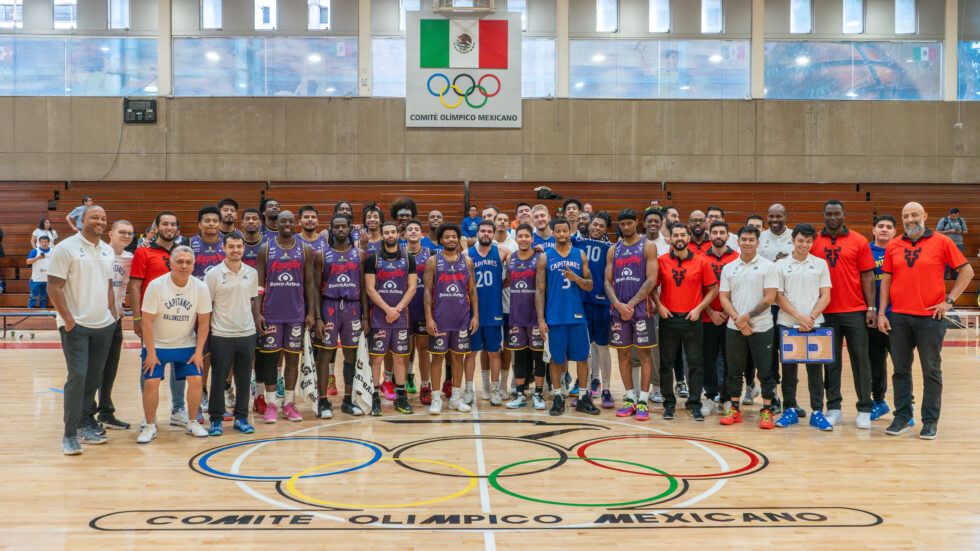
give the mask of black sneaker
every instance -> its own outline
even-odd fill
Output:
[[[382,414],[380,395],[374,395],[372,399],[372,403],[371,416],[381,416]]]
[[[774,396],[772,400],[769,408],[774,416],[781,414],[783,409],[781,400],[778,396]]]
[[[901,435],[909,431],[909,420],[903,417],[896,416],[893,421],[885,431],[886,434],[896,436]],[[933,433],[933,437],[935,437],[935,427]],[[925,431],[925,427],[923,427],[923,431]]]
[[[670,420],[674,418],[675,414],[675,405],[665,405],[663,415],[662,413],[662,418],[666,420]]]
[[[324,397],[319,397],[317,403],[317,417],[323,419],[327,419],[332,418],[332,405],[328,398]]]
[[[920,438],[930,440],[936,439],[938,433],[937,422],[935,421],[925,421],[919,435]]]
[[[705,419],[700,407],[695,406],[690,408],[692,417],[695,421],[704,421]]]
[[[116,430],[125,430],[129,429],[131,425],[128,423],[123,422],[119,420],[111,413],[107,414],[99,414],[98,420],[102,425],[105,428]]]
[[[354,416],[358,415],[362,415],[363,413],[360,409],[353,405],[352,401],[344,400],[341,405],[341,411],[346,414]]]
[[[395,409],[401,413],[406,414],[414,414],[414,409],[409,403],[406,396],[398,396],[394,404]]]
[[[591,397],[591,393],[586,389],[581,391],[576,406],[576,411],[592,415],[599,415],[600,411],[594,404]]]
[[[100,436],[104,436],[106,434],[106,430],[100,423],[96,422],[94,418],[91,418],[89,421],[88,426],[92,432]]]
[[[558,416],[563,415],[565,408],[565,401],[563,396],[559,394],[555,394],[553,400],[553,404],[549,412],[550,416]]]
[[[795,409],[797,415],[799,419],[806,419],[807,417],[807,411],[802,408],[798,406]]]

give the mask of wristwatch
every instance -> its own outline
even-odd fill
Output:
[[[950,297],[946,297],[945,302],[950,305],[953,306],[955,305],[955,301],[951,298]]]

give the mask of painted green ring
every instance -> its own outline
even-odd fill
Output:
[[[476,109],[481,108],[485,105],[488,100],[489,95],[487,93],[486,89],[480,85],[476,84],[476,85],[470,87],[464,94],[464,98],[467,104],[472,108]],[[477,89],[479,89],[484,97],[483,102],[477,105],[473,105],[469,100],[469,96]]]
[[[613,503],[574,503],[546,500],[528,497],[506,489],[501,486],[497,480],[498,474],[510,468],[528,463],[555,460],[551,458],[542,458],[521,461],[500,467],[490,474],[488,479],[491,486],[504,493],[520,499],[541,503],[563,506],[598,507],[615,507],[637,505],[657,500],[668,496],[676,490],[679,485],[676,479],[665,472],[650,466],[623,460],[591,458],[595,461],[606,461],[626,464],[651,470],[663,475],[670,482],[667,490],[657,495],[632,501]],[[584,459],[577,457],[568,457],[569,460]]]

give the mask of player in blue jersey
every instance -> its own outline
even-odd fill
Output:
[[[611,408],[615,406],[611,393],[611,356],[609,348],[609,328],[611,324],[611,305],[604,286],[596,283],[590,291],[582,292],[591,346],[590,363],[590,384],[586,391],[591,393],[593,398],[598,397],[602,388],[602,407]],[[608,213],[600,212],[591,216],[587,229],[587,238],[572,239],[573,245],[583,250],[588,260],[590,272],[598,275],[605,274],[608,250],[613,245],[604,237],[611,222]],[[576,387],[569,393],[575,395]]]
[[[540,252],[548,248],[553,248],[555,245],[555,237],[550,226],[551,217],[547,205],[540,204],[533,207],[531,213],[532,223],[535,229],[533,237],[533,242],[534,248]]]
[[[444,222],[444,217],[440,210],[433,210],[429,212],[427,219],[429,230],[429,234],[422,237],[421,242],[422,247],[434,250],[442,250],[442,245],[438,243],[437,233],[438,229]]]
[[[591,291],[593,283],[585,253],[571,244],[571,224],[563,218],[555,218],[548,223],[554,235],[556,247],[546,249],[539,259],[537,267],[535,301],[541,335],[548,338],[548,345],[552,363],[551,369],[552,381],[561,381],[566,370],[568,361],[576,361],[579,380],[587,380],[588,370],[589,338],[581,291]],[[592,403],[591,393],[583,393],[576,404],[576,411],[596,415],[600,410]],[[550,414],[555,416],[564,414],[565,400],[560,387],[556,390]]]
[[[488,356],[490,376],[489,401],[492,406],[502,406],[504,396],[500,387],[501,357],[500,352],[502,344],[504,319],[503,308],[503,288],[508,285],[505,267],[509,260],[509,251],[494,244],[493,239],[495,230],[494,223],[489,220],[482,220],[478,225],[476,236],[477,244],[468,250],[468,255],[473,263],[479,309],[479,327],[471,336],[471,352],[485,351]],[[477,354],[469,354],[466,358],[465,368],[467,381],[463,396],[472,400],[473,384]]]

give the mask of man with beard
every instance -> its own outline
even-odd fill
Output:
[[[704,367],[704,380],[705,398],[702,404],[702,415],[706,416],[718,411],[719,404],[716,400],[723,402],[722,397],[726,394],[725,385],[725,376],[727,369],[725,342],[727,316],[721,304],[720,298],[716,297],[702,312],[702,360]],[[711,224],[709,231],[712,246],[704,255],[719,282],[725,265],[738,258],[739,254],[731,249],[727,244],[729,233],[728,224],[722,221],[716,221]],[[721,363],[721,375],[719,378],[718,361],[720,357]]]
[[[514,352],[514,365],[517,396],[507,404],[507,408],[514,409],[528,405],[524,391],[534,382],[533,407],[537,410],[544,410],[546,406],[543,395],[546,364],[543,359],[543,341],[537,322],[535,299],[536,270],[540,253],[533,250],[533,228],[527,224],[521,224],[515,232],[518,249],[511,256],[507,267],[511,304],[511,312],[508,318],[507,337],[507,348]]]
[[[876,327],[877,309],[875,305],[874,261],[867,239],[858,233],[850,231],[845,225],[845,212],[842,202],[830,199],[824,204],[823,214],[825,226],[813,243],[812,254],[825,259],[830,269],[832,286],[830,303],[824,311],[825,325],[834,331],[834,362],[828,367],[826,376],[828,421],[835,426],[843,421],[841,409],[841,379],[843,344],[846,339],[857,399],[856,427],[870,430],[873,402],[871,395],[871,378],[868,345],[867,327]]]
[[[942,392],[941,351],[946,328],[944,318],[974,277],[974,271],[954,242],[946,236],[926,229],[927,215],[920,203],[910,202],[903,207],[902,216],[905,232],[902,237],[891,241],[886,249],[881,286],[881,310],[878,320],[880,330],[891,335],[891,350],[894,367],[895,418],[885,432],[890,435],[899,435],[908,431],[912,415],[912,375],[913,353],[917,348],[923,375],[922,428],[919,435],[923,440],[937,438]],[[944,270],[947,265],[959,272],[950,292],[945,293]],[[891,320],[884,314],[892,306]]]
[[[690,239],[687,247],[694,253],[703,256],[712,245],[711,241],[706,231],[706,216],[701,210],[695,210],[689,215]]]
[[[336,393],[335,378],[331,371],[338,346],[342,348],[343,360],[344,397],[341,406],[341,411],[351,415],[362,415],[363,411],[354,405],[352,399],[353,380],[357,358],[358,342],[361,329],[361,293],[363,277],[361,255],[350,236],[350,219],[344,214],[336,213],[331,220],[331,243],[326,249],[315,251],[314,265],[315,289],[319,289],[321,294],[320,313],[315,323],[316,339],[314,345],[322,350],[317,359],[318,389],[317,417],[322,418],[332,418],[331,405],[328,396]]]
[[[675,207],[671,206],[661,207],[661,212],[663,216],[663,226],[661,229],[661,234],[669,244],[670,239],[670,229],[674,224],[679,222],[679,212]]]
[[[424,302],[427,332],[429,336],[429,351],[432,355],[430,375],[432,381],[440,381],[442,373],[442,364],[448,350],[452,355],[453,387],[448,408],[464,412],[471,411],[470,406],[461,400],[465,356],[470,352],[470,334],[479,328],[479,306],[475,282],[473,262],[458,249],[462,233],[456,224],[444,224],[439,228],[437,238],[443,249],[427,259],[424,280]],[[429,413],[436,415],[442,412],[442,391],[434,391]]]
[[[609,348],[609,328],[611,323],[610,310],[611,304],[604,285],[593,285],[592,291],[582,292],[590,340],[590,382],[584,392],[590,392],[593,398],[599,397],[601,388],[601,405],[605,408],[611,408],[615,405],[610,391],[611,377],[611,358]],[[611,243],[604,239],[609,223],[609,217],[604,211],[592,216],[586,234],[587,238],[573,239],[573,245],[583,250],[588,260],[590,273],[604,276],[606,272],[607,257]],[[573,397],[580,392],[578,380],[570,393]]]
[[[424,292],[417,289],[409,305],[409,331],[414,350],[418,357],[420,378],[419,389],[419,400],[424,405],[432,405],[432,382],[430,378],[430,355],[427,349],[429,338],[426,328],[424,300]],[[425,266],[429,257],[435,253],[434,249],[422,245],[422,225],[420,221],[413,219],[406,225],[406,240],[405,251],[407,255],[413,258],[416,268],[417,281],[424,281]],[[409,369],[408,378],[409,386],[412,386],[412,373]]]
[[[555,247],[555,237],[549,223],[551,219],[547,205],[539,204],[532,208],[531,216],[534,228],[535,228],[534,241],[535,248],[540,251],[549,248]]]
[[[353,209],[351,204],[349,201],[341,200],[336,203],[334,207],[334,214],[341,214],[347,216],[348,219],[351,225],[350,237],[353,243],[358,243],[360,239],[360,228],[353,224]]]
[[[313,205],[304,205],[299,210],[299,220],[301,232],[296,235],[301,240],[310,245],[314,254],[319,251],[323,251],[329,247],[328,242],[328,234],[325,232],[322,233],[318,231],[318,211]]]
[[[294,236],[296,220],[292,212],[283,210],[278,217],[278,234],[261,246],[256,267],[259,277],[259,298],[253,301],[253,314],[258,332],[262,336],[259,360],[263,363],[267,408],[262,422],[276,423],[278,410],[275,389],[280,352],[285,351],[284,372],[285,392],[282,407],[283,416],[291,421],[301,421],[302,417],[296,409],[294,399],[298,373],[298,364],[303,345],[303,329],[313,329],[317,304],[314,286],[313,252],[309,245]]]
[[[716,206],[709,206],[706,211],[707,224],[710,226],[713,223],[717,221],[725,222],[725,214],[723,208]],[[739,252],[738,238],[736,234],[730,232],[727,244],[729,248],[736,252]]]
[[[198,210],[198,217],[199,233],[191,237],[190,246],[194,253],[194,264],[193,277],[203,281],[207,273],[214,267],[222,262],[225,258],[219,229],[220,223],[220,212],[217,207],[208,205]],[[207,383],[211,367],[210,346],[210,339],[206,339],[203,354],[204,358],[202,367],[203,373],[201,406],[202,414],[209,409],[209,399]],[[202,330],[208,331],[209,327]]]
[[[276,200],[271,198],[265,198],[260,203],[259,209],[263,218],[263,233],[267,239],[274,239],[278,233],[278,219],[281,209],[280,203]]]
[[[592,290],[593,284],[585,252],[571,245],[570,224],[565,218],[555,218],[548,223],[555,240],[555,246],[546,249],[539,259],[537,267],[535,300],[539,327],[542,337],[547,337],[552,364],[551,369],[551,380],[555,382],[562,381],[569,361],[576,362],[579,381],[588,381],[589,338],[581,292]],[[576,405],[576,411],[598,416],[600,411],[593,403],[589,391],[580,395]],[[555,393],[550,415],[554,416],[563,415],[565,408],[565,400],[560,385]]]
[[[219,227],[219,231],[223,237],[230,234],[237,233],[242,233],[234,226],[237,219],[237,214],[239,206],[236,200],[229,198],[224,198],[216,204],[219,211],[221,220]]]
[[[429,233],[421,239],[421,246],[433,250],[441,250],[441,246],[438,242],[437,232],[439,227],[443,224],[444,218],[440,210],[432,210],[429,213],[427,218]]]
[[[407,400],[405,384],[410,344],[408,326],[408,305],[417,290],[417,273],[413,257],[403,253],[399,244],[399,225],[390,221],[382,224],[383,249],[367,256],[364,263],[364,286],[365,290],[363,324],[368,336],[371,368],[374,381],[380,380],[384,356],[390,351],[393,356],[393,366],[396,397],[394,408],[403,414],[412,414],[414,410]],[[371,415],[376,416],[382,415],[379,391],[376,386],[372,399]]]
[[[777,203],[770,206],[767,213],[769,228],[761,233],[760,240],[759,254],[768,260],[775,262],[790,255],[794,248],[791,228],[786,227],[786,208],[782,205]]]
[[[492,221],[485,219],[478,224],[476,238],[478,243],[469,249],[468,255],[473,264],[479,307],[479,327],[471,334],[471,352],[487,351],[489,366],[485,364],[481,366],[485,373],[489,367],[489,401],[492,406],[502,406],[504,396],[500,387],[502,328],[504,324],[503,303],[503,290],[508,284],[504,269],[509,259],[509,251],[500,249],[493,243],[494,225]],[[472,404],[474,388],[472,388],[476,362],[476,354],[471,353],[466,359],[465,367],[467,382],[463,392],[463,400]]]
[[[518,247],[512,233],[509,229],[509,216],[503,212],[499,212],[493,219],[495,230],[493,240],[494,244],[512,254],[517,251]],[[511,371],[511,364],[512,358],[511,351],[503,344],[501,350],[501,373],[502,389],[505,393],[509,389],[512,396],[516,391],[516,381],[512,380],[508,386],[509,375]],[[510,289],[509,285],[503,288],[503,308],[504,322],[503,326],[505,331],[508,324],[510,297]],[[484,351],[481,355],[481,365],[488,365],[489,361]],[[503,339],[506,340],[506,334]]]
[[[248,208],[243,211],[242,222],[242,234],[245,246],[245,250],[242,261],[246,264],[254,268],[258,258],[258,251],[260,247],[264,242],[266,238],[261,231],[261,215],[257,209],[253,208]]]

